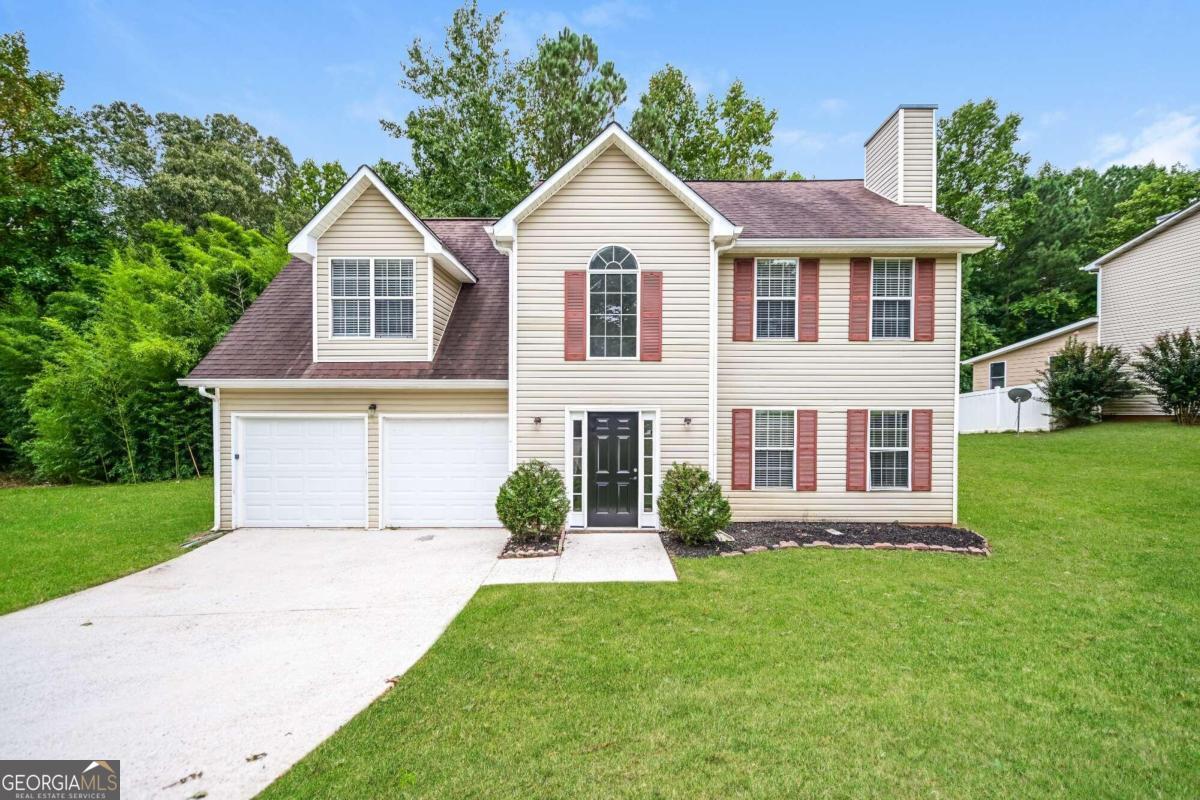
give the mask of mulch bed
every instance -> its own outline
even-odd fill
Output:
[[[539,539],[529,542],[517,542],[510,536],[499,558],[513,558],[549,557],[561,555],[565,532],[556,537]]]
[[[687,546],[666,531],[659,531],[662,542],[669,554],[676,557],[732,556],[769,550],[802,547],[827,547],[845,549],[898,549],[945,552],[987,556],[991,553],[987,540],[975,532],[962,528],[933,525],[909,525],[889,523],[799,522],[771,521],[760,522],[732,523],[725,532],[735,540],[700,546]]]

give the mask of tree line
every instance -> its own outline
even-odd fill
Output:
[[[62,105],[63,77],[32,69],[23,35],[0,34],[0,472],[61,481],[140,481],[207,473],[212,468],[208,402],[174,384],[213,346],[286,262],[286,241],[346,182],[347,170],[337,162],[296,161],[285,144],[232,115],[154,113],[122,100],[80,111]],[[401,65],[400,87],[420,101],[402,120],[379,120],[384,130],[412,145],[409,164],[378,160],[373,167],[422,216],[500,216],[615,118],[628,101],[626,81],[589,36],[567,29],[539,40],[532,55],[515,61],[502,46],[504,15],[484,16],[473,1],[456,10],[439,46],[413,40]],[[1077,268],[1153,224],[1154,218],[1200,197],[1200,173],[1176,165],[1030,170],[1030,158],[1018,148],[1020,116],[1000,113],[991,99],[962,106],[940,122],[938,200],[940,212],[1000,241],[998,248],[965,259],[963,350],[965,357],[1072,321],[1094,311],[1094,283]],[[653,75],[630,116],[630,134],[684,179],[802,179],[775,164],[771,151],[778,113],[736,80],[722,93],[700,97],[682,70],[668,64]]]

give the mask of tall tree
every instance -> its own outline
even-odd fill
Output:
[[[1127,198],[1115,204],[1112,217],[1096,237],[1095,242],[1097,248],[1102,254],[1137,236],[1154,225],[1159,217],[1181,210],[1200,200],[1200,170],[1189,171],[1182,165],[1176,165],[1168,170],[1161,170],[1135,188]]]
[[[339,162],[335,161],[319,164],[312,159],[305,159],[298,167],[292,176],[291,183],[286,192],[280,214],[279,222],[284,231],[293,233],[301,228],[331,199],[348,179],[347,173]]]
[[[680,69],[669,64],[652,77],[631,122],[630,134],[675,173],[687,180],[781,179],[787,174],[776,169],[769,148],[773,140],[778,111],[767,108],[761,99],[749,97],[742,81],[733,81],[722,99],[711,94],[701,107],[694,89]],[[802,177],[795,173],[788,177]]]
[[[600,61],[597,43],[589,37],[564,28],[555,38],[544,37],[539,41],[536,54],[518,65],[518,90],[515,97],[517,129],[522,153],[536,178],[544,179],[581,149],[614,119],[616,109],[625,101],[627,85],[611,61]]]
[[[22,33],[0,34],[0,302],[11,299],[18,293],[27,295],[39,310],[52,293],[70,286],[73,264],[101,257],[107,244],[106,223],[102,214],[99,176],[87,154],[76,144],[78,121],[71,112],[58,104],[64,81],[57,74],[30,71],[28,48]]]
[[[531,184],[527,168],[516,155],[517,139],[512,111],[518,77],[500,40],[503,13],[485,19],[474,0],[455,11],[445,35],[442,55],[426,48],[418,37],[409,47],[401,86],[417,95],[425,103],[407,114],[403,122],[380,120],[386,132],[411,141],[413,169],[396,176],[408,184],[420,184],[419,191],[405,193],[405,197],[421,214],[455,216],[493,216],[505,213],[527,193]]]
[[[275,137],[261,135],[255,127],[229,114],[215,114],[199,119],[171,113],[150,114],[136,104],[119,101],[106,106],[96,106],[86,115],[89,142],[108,182],[116,222],[127,236],[139,236],[142,226],[153,220],[167,220],[194,232],[199,227],[205,214],[216,213],[265,233],[276,223],[297,168],[288,149]]]

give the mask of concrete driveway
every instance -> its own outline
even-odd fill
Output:
[[[239,530],[177,559],[110,583],[0,618],[0,758],[120,759],[124,796],[186,798],[206,791],[208,798],[251,797],[388,688],[387,680],[404,672],[426,651],[486,578],[506,538],[502,530],[376,532]]]

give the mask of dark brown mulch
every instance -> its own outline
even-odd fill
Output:
[[[744,552],[749,548],[779,549],[781,543],[792,542],[799,546],[823,546],[814,543],[823,543],[837,547],[928,549],[985,555],[989,552],[987,540],[975,532],[963,528],[935,525],[907,525],[896,523],[805,522],[770,521],[760,522],[733,523],[725,530],[735,541],[701,546],[687,546],[667,532],[661,531],[660,536],[669,554],[678,557],[710,557],[725,553]]]
[[[556,556],[561,553],[563,537],[561,533],[558,537],[542,538],[526,542],[517,542],[510,536],[499,558],[523,558]]]

